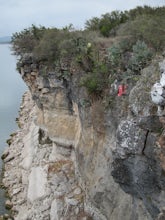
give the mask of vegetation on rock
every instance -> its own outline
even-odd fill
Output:
[[[162,146],[157,144],[157,139],[165,126],[159,122],[155,106],[151,101],[150,92],[152,85],[159,79],[160,75],[165,73],[165,63],[158,64],[164,45],[162,38],[165,29],[155,28],[147,21],[156,21],[160,15],[162,22],[162,26],[164,21],[164,8],[152,8],[145,6],[125,12],[115,12],[102,16],[102,26],[99,26],[99,17],[93,22],[99,29],[90,28],[90,22],[84,31],[76,30],[69,26],[62,29],[39,27],[33,26],[13,35],[13,50],[19,57],[18,68],[23,79],[30,89],[31,95],[27,93],[22,104],[19,121],[21,128],[8,142],[10,146],[10,153],[7,152],[3,155],[7,170],[5,174],[4,185],[13,188],[8,192],[12,195],[13,209],[18,207],[19,212],[14,214],[19,220],[25,212],[25,219],[40,219],[55,218],[74,219],[88,217],[87,213],[95,219],[122,219],[125,215],[124,219],[156,219],[165,203],[163,199],[165,184],[164,167],[164,136]],[[149,20],[141,21],[144,17]],[[120,214],[117,207],[121,207]],[[152,27],[152,33],[148,31]],[[35,102],[31,101],[31,96]],[[142,27],[146,28],[144,32]]]
[[[140,74],[141,69],[147,66],[156,53],[161,52],[165,47],[164,35],[165,17],[165,7],[152,8],[148,6],[143,7],[138,7],[129,11],[119,12],[121,11],[115,11],[102,15],[101,18],[93,18],[87,21],[84,30],[75,30],[72,25],[69,26],[62,29],[53,28],[37,27],[33,24],[30,28],[22,30],[22,32],[13,34],[12,40],[13,50],[16,55],[20,56],[20,60],[18,64],[18,70],[21,66],[21,63],[27,54],[31,54],[32,64],[34,61],[39,65],[43,64],[40,72],[46,76],[47,72],[51,70],[63,77],[67,76],[73,73],[75,69],[85,72],[81,80],[80,85],[86,87],[89,93],[100,96],[105,93],[116,79],[120,82],[122,81]]]

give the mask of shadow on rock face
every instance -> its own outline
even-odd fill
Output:
[[[116,148],[113,153],[114,159],[112,166],[113,168],[112,175],[115,181],[120,184],[121,188],[127,193],[142,200],[148,211],[154,220],[160,212],[160,207],[156,206],[156,202],[159,198],[159,195],[162,190],[165,189],[165,177],[162,173],[162,170],[160,166],[160,162],[157,156],[156,136],[152,132],[148,130],[144,130],[138,126],[132,121],[127,120],[120,123],[116,134],[117,140]]]

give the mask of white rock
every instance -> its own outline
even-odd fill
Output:
[[[24,144],[24,148],[22,152],[22,156],[23,160],[21,164],[20,164],[24,169],[28,170],[30,167],[32,163],[33,157],[35,156],[37,147],[38,145],[38,132],[39,128],[33,123],[30,128],[30,129],[29,133],[25,136],[23,140]]]
[[[155,83],[151,90],[151,98],[153,102],[154,103],[158,105],[165,105],[165,98],[163,97],[165,92],[161,84],[159,83]]]
[[[13,205],[11,201],[10,200],[6,200],[5,205],[6,209],[11,209]]]
[[[15,195],[19,193],[20,191],[21,193],[21,188],[16,188],[18,189],[14,189],[12,195]]]
[[[159,66],[161,73],[165,73],[165,60],[163,60],[163,61],[159,63]]]
[[[42,167],[33,167],[30,174],[29,179],[29,183],[27,196],[30,201],[32,202],[37,199],[44,197],[46,194],[46,187],[47,179],[47,175],[45,171]]]
[[[80,189],[79,187],[75,189],[73,193],[77,195],[81,194],[81,187]]]
[[[5,149],[5,150],[2,155],[1,158],[4,159],[9,155],[9,148]]]
[[[165,87],[165,72],[164,72],[161,77],[160,79],[160,83],[162,87]]]
[[[24,206],[20,208],[18,213],[17,217],[13,218],[16,220],[27,220],[28,218],[28,211],[27,207]]]
[[[66,197],[65,200],[65,202],[69,205],[75,206],[78,205],[79,201],[74,198],[70,198]]]
[[[31,72],[32,77],[33,76],[37,76],[38,74],[39,73],[32,71],[34,72]]]
[[[24,170],[21,171],[22,183],[23,185],[27,185],[28,183],[28,171]]]
[[[48,93],[49,91],[49,89],[47,88],[43,88],[42,90],[42,94]]]
[[[62,200],[56,199],[54,200],[53,201],[51,205],[50,216],[50,220],[60,220],[63,215],[63,204]]]

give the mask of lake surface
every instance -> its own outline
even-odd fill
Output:
[[[9,138],[10,134],[17,130],[17,125],[15,121],[16,117],[18,117],[18,114],[19,108],[22,98],[23,93],[27,90],[27,88],[24,83],[19,74],[16,70],[16,61],[17,63],[16,57],[12,55],[11,46],[12,45],[7,44],[1,45],[0,43],[0,155],[2,154],[4,150],[7,146],[6,141]],[[4,202],[4,191],[0,189],[0,215],[5,213]],[[0,173],[2,168],[2,162],[0,158]]]

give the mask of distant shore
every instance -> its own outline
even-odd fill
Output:
[[[5,37],[0,37],[0,44],[10,44],[11,42],[11,36],[3,36]]]
[[[7,44],[11,44],[11,40],[10,42],[0,42],[0,45]]]

